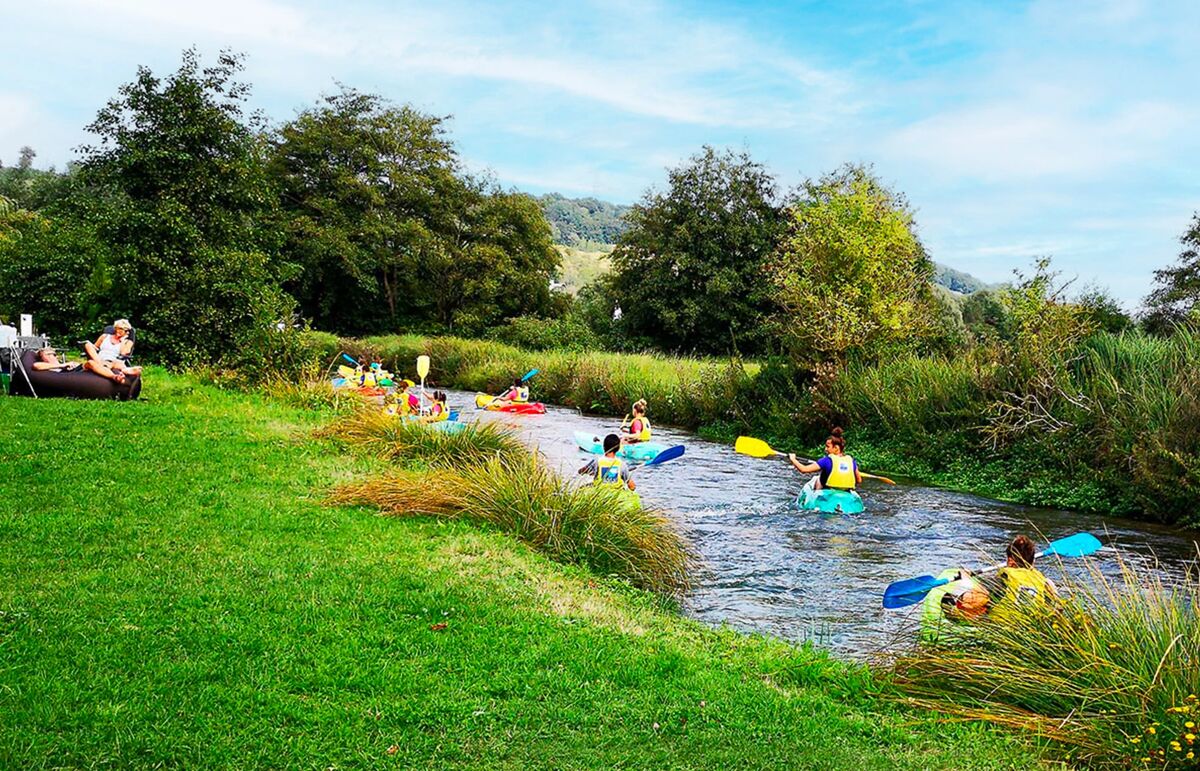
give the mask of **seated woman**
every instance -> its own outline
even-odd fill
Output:
[[[89,342],[84,346],[89,360],[83,365],[88,370],[119,383],[124,383],[126,376],[141,375],[141,367],[131,367],[127,365],[127,360],[133,349],[133,341],[131,337],[132,326],[127,319],[117,319],[112,326],[113,333],[102,333],[94,343]]]
[[[32,369],[36,371],[71,371],[80,368],[81,364],[77,362],[60,362],[54,348],[50,347],[46,347],[39,350],[37,354],[37,358],[32,365]]]

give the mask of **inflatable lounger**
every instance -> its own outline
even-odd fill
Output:
[[[33,365],[37,358],[37,351],[27,350],[21,354],[22,368],[14,367],[11,377],[10,394],[15,396],[58,397],[89,399],[108,399],[127,400],[136,399],[141,392],[141,375],[127,376],[125,382],[121,384],[86,370],[79,369],[67,372],[33,370]]]

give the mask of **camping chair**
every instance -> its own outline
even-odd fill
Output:
[[[30,350],[39,350],[49,345],[49,338],[43,335],[38,336],[13,336],[3,354],[7,359],[5,371],[10,375],[9,388],[11,394],[14,387],[18,390],[27,389],[31,396],[38,398],[23,361],[23,354]]]

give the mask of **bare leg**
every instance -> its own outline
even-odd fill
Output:
[[[126,366],[124,362],[120,361],[115,361],[110,363],[110,368],[115,372],[120,372],[127,376],[141,375],[142,367],[132,367]]]
[[[99,360],[91,359],[84,364],[85,368],[95,373],[120,384],[125,382],[125,376],[119,372],[115,372]]]
[[[87,342],[85,345],[85,351],[89,360],[99,362],[98,350],[92,342]]]

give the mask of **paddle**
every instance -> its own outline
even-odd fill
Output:
[[[416,367],[420,382],[420,394],[421,398],[425,398],[425,379],[430,370],[430,357],[426,355],[419,355],[416,361]]]
[[[341,355],[346,361],[358,367],[362,366],[357,360],[351,357],[347,354],[343,352]]]
[[[535,368],[527,372],[518,382],[523,383],[527,381],[537,374],[538,374],[540,370]],[[502,394],[493,397],[487,406],[489,406],[499,400],[504,395]]]
[[[887,609],[901,608],[919,603],[932,589],[951,583],[950,579],[939,579],[926,575],[894,582],[886,588],[883,598],[883,607]],[[1102,544],[1096,537],[1088,533],[1078,533],[1049,543],[1046,548],[1037,553],[1036,557],[1051,556],[1067,557],[1071,558],[1087,556],[1099,550]],[[986,574],[1004,568],[1004,563],[979,571],[976,575]]]
[[[781,456],[786,459],[786,454],[771,448],[765,441],[747,436],[741,436],[736,440],[735,447],[736,452],[758,458],[776,457]],[[887,484],[895,485],[896,483],[890,478],[861,471],[858,471],[862,477],[876,479]],[[811,464],[811,460],[804,458],[797,458]]]
[[[676,459],[684,455],[685,449],[685,445],[678,445],[667,448],[639,467],[646,467],[658,465],[665,462]]]

